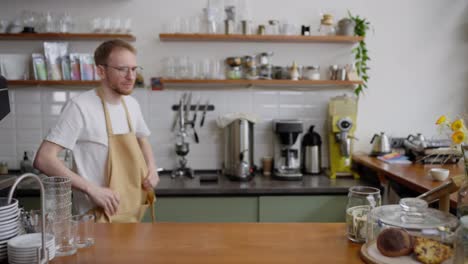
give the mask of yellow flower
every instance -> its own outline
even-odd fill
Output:
[[[452,134],[452,141],[456,144],[460,144],[465,140],[465,136],[466,137],[464,132],[460,130],[456,131]]]
[[[451,124],[451,127],[452,131],[456,131],[460,130],[464,127],[463,120],[461,119],[459,119],[455,121]]]
[[[445,115],[441,115],[443,116],[440,116],[436,122],[436,125],[439,125],[443,123],[447,120],[447,117]]]

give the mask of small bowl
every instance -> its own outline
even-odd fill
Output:
[[[450,173],[451,172],[447,169],[437,168],[433,168],[431,169],[430,169],[429,173],[434,180],[439,181],[445,181],[448,177]]]

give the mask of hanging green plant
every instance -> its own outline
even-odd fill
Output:
[[[368,88],[367,83],[369,78],[368,71],[370,69],[367,64],[370,59],[368,55],[368,51],[365,40],[366,34],[370,27],[370,23],[367,19],[357,16],[353,16],[348,10],[349,18],[355,22],[354,34],[363,38],[356,47],[352,49],[353,55],[354,53],[356,71],[358,75],[362,80],[363,84],[358,85],[354,91],[357,96],[364,92],[364,88]]]

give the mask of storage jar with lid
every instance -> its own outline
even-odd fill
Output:
[[[440,260],[432,263],[459,263],[457,257],[460,248],[457,244],[457,234],[459,225],[459,221],[454,215],[432,208],[428,208],[427,202],[421,199],[415,198],[402,198],[398,205],[386,205],[374,208],[367,216],[367,231],[366,242],[361,249],[361,255],[366,262],[380,263],[390,261],[396,263],[416,263],[427,257],[437,251],[440,256]],[[405,244],[408,249],[407,251],[403,251]],[[396,252],[398,256],[389,256]]]
[[[304,76],[304,79],[311,80],[320,80],[320,67],[317,65],[311,65],[313,66],[308,66],[305,68],[303,76]]]
[[[366,229],[367,219],[367,215],[372,209],[381,205],[381,199],[380,190],[376,188],[368,186],[354,186],[349,188],[348,195],[348,201],[346,207],[346,219],[347,233],[348,239],[354,242],[360,243],[364,243],[366,241],[367,227]]]

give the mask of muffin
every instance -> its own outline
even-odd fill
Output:
[[[380,233],[377,238],[377,247],[381,254],[388,257],[395,257],[409,255],[413,250],[413,240],[410,234],[406,230],[399,228],[387,228]]]

